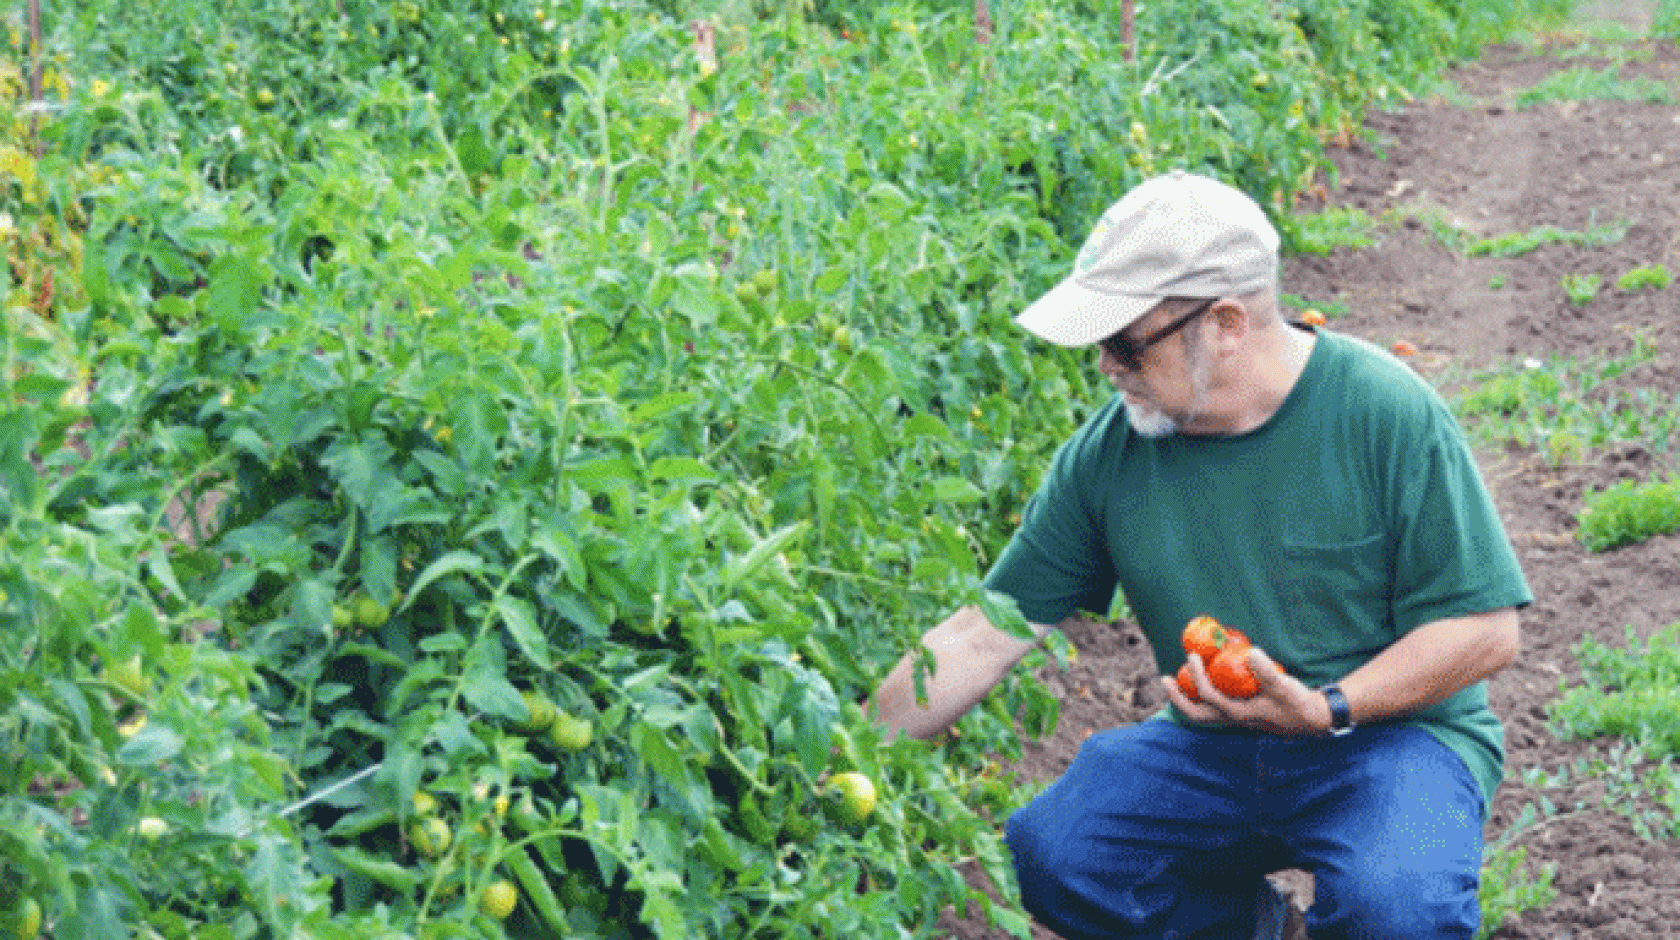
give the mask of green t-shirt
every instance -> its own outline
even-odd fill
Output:
[[[1190,617],[1207,613],[1242,631],[1293,675],[1312,687],[1341,679],[1412,629],[1428,622],[1532,602],[1532,595],[1460,428],[1439,395],[1407,365],[1367,342],[1327,330],[1319,334],[1302,375],[1277,412],[1263,426],[1242,435],[1142,437],[1131,429],[1117,394],[1062,446],[1010,543],[987,576],[987,586],[1014,598],[1028,622],[1053,625],[1079,610],[1107,611],[1118,586],[1135,613],[1163,675],[1175,674],[1185,658],[1179,635]],[[1503,729],[1487,704],[1486,683],[1478,683],[1403,720],[1429,730],[1462,757],[1490,800],[1503,774]]]

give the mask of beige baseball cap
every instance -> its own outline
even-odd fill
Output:
[[[1226,298],[1277,285],[1279,236],[1259,205],[1243,192],[1212,178],[1176,170],[1140,183],[1103,214],[1077,255],[1073,273],[1023,311],[1014,322],[1039,337],[1057,345],[1073,347],[1092,344],[1130,325],[1167,297]]]

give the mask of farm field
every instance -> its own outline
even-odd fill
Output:
[[[1638,42],[1650,11],[1635,4],[1604,20],[1581,10],[1572,27],[1525,43],[1491,46],[1480,59],[1450,70],[1440,92],[1400,108],[1371,113],[1359,143],[1332,151],[1340,181],[1302,211],[1354,210],[1370,244],[1287,258],[1282,280],[1303,305],[1331,312],[1330,326],[1388,345],[1402,339],[1418,347],[1412,362],[1458,405],[1538,599],[1523,617],[1523,651],[1514,666],[1491,681],[1492,703],[1507,723],[1508,773],[1486,826],[1491,858],[1509,864],[1484,877],[1484,891],[1509,905],[1526,886],[1532,909],[1498,908],[1497,939],[1672,937],[1680,905],[1680,795],[1670,764],[1680,720],[1673,696],[1676,628],[1680,620],[1680,536],[1671,534],[1599,553],[1584,547],[1576,534],[1587,496],[1620,483],[1671,480],[1680,467],[1680,292],[1613,287],[1630,270],[1657,264],[1680,271],[1680,55],[1672,43]],[[1048,781],[1066,766],[1089,730],[1137,720],[1164,704],[1140,634],[1125,621],[1090,624],[1072,639],[1079,659],[1067,668],[1045,667],[1040,675],[1065,702],[1059,728],[1006,767],[1028,781]],[[1617,650],[1649,644],[1649,660],[1670,663],[1660,683],[1666,703],[1626,726],[1627,736],[1573,738],[1569,711],[1557,709],[1566,689],[1582,690],[1584,641]],[[1470,244],[1548,229],[1585,233],[1599,226],[1617,233],[1598,244],[1549,243],[1503,254]],[[1558,80],[1584,70],[1614,73],[1633,101],[1571,92]],[[1604,287],[1588,302],[1572,302],[1563,283],[1571,275],[1598,278]],[[952,940],[1003,938],[1006,933],[950,918]],[[1276,880],[1302,904],[1310,899],[1310,878],[1287,872]]]
[[[1010,878],[1000,821],[1063,768],[1087,730],[1142,717],[1160,702],[1123,602],[1039,652],[937,743],[884,739],[862,703],[901,650],[961,603],[1024,625],[982,582],[1060,441],[1112,392],[1086,353],[1027,342],[1010,318],[1064,274],[1092,219],[1131,184],[1179,166],[1240,184],[1273,212],[1286,241],[1286,305],[1408,354],[1461,411],[1536,590],[1521,660],[1492,690],[1510,729],[1511,773],[1491,816],[1484,907],[1499,937],[1664,936],[1677,907],[1679,591],[1679,188],[1680,3],[1592,5],[1566,21],[1567,0],[1168,0],[1137,5],[951,0],[690,3],[679,0],[181,0],[136,14],[130,2],[21,3],[0,10],[0,237],[9,270],[0,333],[0,756],[0,933],[24,940],[374,940],[1026,938],[1038,929],[990,887]],[[1303,903],[1311,880],[1286,872],[1279,879]]]

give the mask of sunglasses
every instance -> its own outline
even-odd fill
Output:
[[[1220,298],[1210,298],[1167,325],[1139,340],[1135,340],[1125,335],[1123,329],[1098,342],[1101,348],[1129,372],[1141,371],[1141,357],[1147,349],[1177,332],[1211,308]]]

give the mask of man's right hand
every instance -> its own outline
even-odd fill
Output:
[[[906,653],[873,693],[870,709],[880,723],[891,731],[900,730],[915,738],[929,738],[945,730],[984,697],[1039,641],[1018,639],[995,627],[978,607],[962,608],[923,636],[921,645],[934,656],[934,668],[925,678],[926,704],[916,701],[914,673],[922,652],[917,650]],[[1040,640],[1050,627],[1032,625]]]

